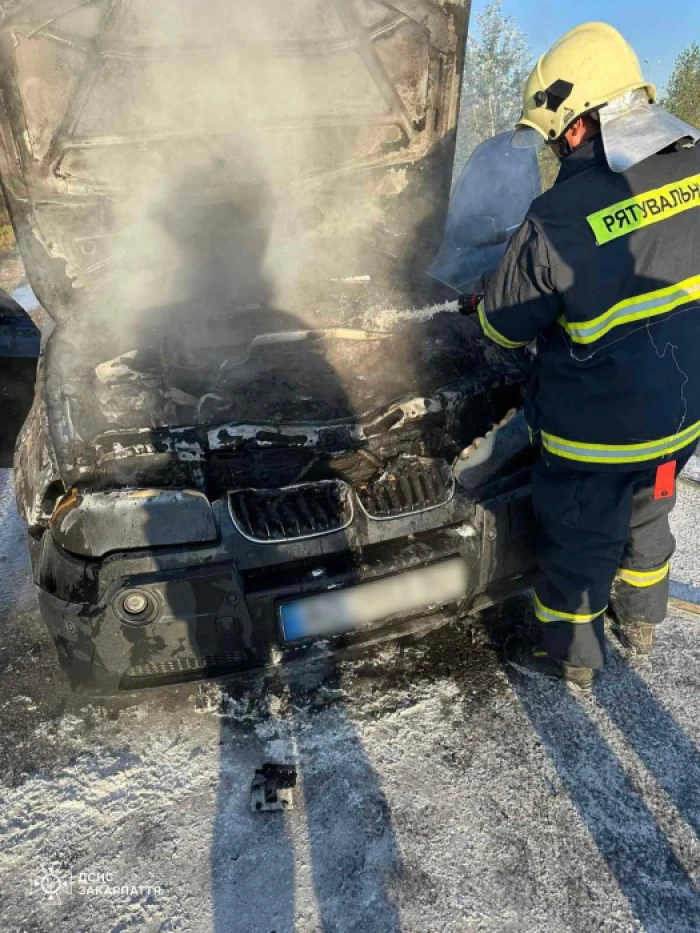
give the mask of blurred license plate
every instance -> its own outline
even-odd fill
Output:
[[[373,624],[396,615],[407,615],[417,611],[446,605],[465,597],[467,590],[467,567],[461,558],[454,558],[434,565],[398,574],[379,580],[307,597],[281,606],[280,616],[285,641],[340,634]]]

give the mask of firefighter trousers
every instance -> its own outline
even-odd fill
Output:
[[[538,572],[535,584],[535,606],[543,648],[555,659],[599,670],[605,663],[604,615],[609,605],[620,623],[641,622],[658,624],[665,618],[669,592],[669,562],[676,545],[669,526],[669,516],[675,504],[675,481],[671,489],[657,490],[657,468],[617,472],[579,471],[547,460],[545,454],[534,467],[532,480],[533,502],[538,524],[537,545]],[[676,460],[676,475],[681,471],[692,451],[683,451]]]

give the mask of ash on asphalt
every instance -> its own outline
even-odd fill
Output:
[[[0,767],[0,910],[3,931],[125,933],[132,928],[152,933],[314,933],[320,931],[487,933],[639,933],[689,933],[700,929],[700,769],[697,685],[700,668],[699,620],[675,612],[662,629],[654,661],[645,665],[614,647],[608,666],[592,695],[578,695],[562,685],[506,675],[496,645],[528,612],[522,600],[485,615],[475,630],[456,622],[420,640],[383,647],[354,660],[330,662],[323,668],[293,668],[247,681],[173,688],[106,702],[74,697],[65,686],[35,608],[20,524],[12,507],[8,474],[0,474],[0,566],[5,581],[0,616],[0,736],[4,743]],[[258,815],[250,812],[249,793],[253,772],[264,760],[295,763],[300,776],[294,812]],[[696,488],[682,491],[676,522],[684,580],[694,581]],[[87,873],[109,877],[117,892],[80,885]],[[62,882],[60,904],[46,894],[46,879]]]

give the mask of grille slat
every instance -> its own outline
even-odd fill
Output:
[[[328,526],[326,514],[322,505],[318,500],[314,499],[311,502],[311,507],[315,515],[319,531],[325,531]]]
[[[295,540],[330,533],[347,527],[353,519],[353,503],[349,487],[340,480],[326,480],[279,489],[251,489],[237,490],[229,494],[231,516],[239,531],[247,537],[259,543],[273,543],[285,540]]]
[[[402,501],[402,505],[411,512],[413,503],[413,495],[409,479],[406,475],[401,475],[399,478],[399,486],[401,491]]]
[[[439,498],[439,484],[436,479],[435,468],[426,471],[423,475],[424,480],[427,490],[427,495],[429,500],[435,500]]]
[[[252,535],[254,532],[251,517],[244,499],[241,497],[238,503],[243,526],[247,533]]]
[[[398,494],[395,482],[389,482],[386,487],[385,491],[385,495],[388,500],[390,509],[398,514],[401,510],[401,503]]]
[[[253,509],[256,519],[254,527],[253,525],[254,534],[261,536],[269,540],[273,537],[266,519],[264,512],[258,507],[258,503],[256,502]]]
[[[450,501],[454,494],[454,479],[448,464],[444,461],[405,455],[398,458],[392,467],[374,482],[365,484],[356,491],[363,508],[370,518],[378,519],[388,519],[437,507]]]
[[[303,533],[300,520],[300,516],[295,513],[288,503],[282,502],[280,505],[281,518],[284,526],[293,528],[297,536],[299,536]]]
[[[423,483],[420,471],[416,471],[409,474],[409,476],[413,489],[415,500],[422,509],[430,499],[429,495],[426,499],[426,494],[423,487]]]
[[[287,535],[285,534],[286,526],[285,521],[281,514],[281,505],[278,501],[274,500],[270,503],[269,512],[273,529],[271,533],[273,537],[281,539],[285,538]]]
[[[300,494],[295,497],[294,503],[300,515],[305,523],[304,527],[308,529],[308,533],[312,534],[316,532],[316,522],[303,494]]]

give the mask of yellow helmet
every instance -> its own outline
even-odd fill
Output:
[[[580,25],[563,36],[538,61],[526,84],[521,117],[517,124],[513,140],[515,146],[536,145],[543,139],[550,142],[557,140],[577,118],[604,105],[630,91],[644,89],[650,103],[656,102],[656,87],[644,79],[638,58],[632,48],[618,31],[607,24],[594,22]]]

